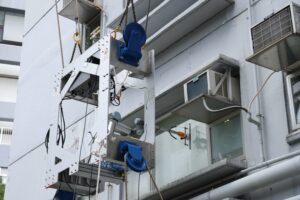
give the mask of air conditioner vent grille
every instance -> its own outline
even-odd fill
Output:
[[[287,7],[266,19],[262,22],[251,29],[252,38],[254,53],[258,52],[259,51],[290,34],[293,33],[293,29],[291,13],[290,7]]]

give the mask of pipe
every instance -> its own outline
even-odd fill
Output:
[[[201,195],[192,199],[193,200],[219,200],[225,198],[235,197],[252,191],[273,183],[289,178],[289,177],[298,175],[300,171],[300,156],[291,159],[283,162],[279,164],[250,175],[215,189]]]
[[[260,163],[256,165],[243,170],[239,173],[244,174],[245,174],[252,171],[265,167],[267,167],[278,162],[292,158],[296,156],[300,155],[300,150],[293,152],[276,158]]]
[[[267,159],[266,158],[264,146],[264,139],[263,135],[264,135],[263,123],[262,119],[260,120],[259,121],[259,126],[256,122],[256,120],[251,120],[251,115],[250,113],[248,120],[248,121],[257,125],[258,127],[258,134],[259,142],[260,156],[259,154],[262,163],[263,162]],[[251,27],[253,22],[252,18],[253,14],[252,16],[252,4],[251,0],[248,0],[249,10],[249,15],[250,25]],[[258,84],[258,80],[259,72],[256,65],[255,66],[254,70],[255,74],[256,89],[258,92],[259,87]],[[257,99],[257,105],[258,113],[260,114],[262,113],[261,102],[260,96],[258,94]],[[251,113],[251,110],[248,111]],[[251,46],[252,48],[252,45]]]
[[[299,195],[285,199],[286,200],[299,200],[300,199],[300,195]]]

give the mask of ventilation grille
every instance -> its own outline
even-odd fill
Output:
[[[12,133],[12,129],[10,128],[1,128],[0,126],[0,144],[6,145],[10,145],[11,143]]]
[[[264,48],[269,46],[288,35],[292,33],[293,33],[292,19],[291,14],[290,6],[288,6],[275,14],[266,19],[261,23],[252,28],[251,31],[253,41],[253,45],[254,53],[256,53]]]

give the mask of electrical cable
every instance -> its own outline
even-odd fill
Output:
[[[88,101],[88,97],[93,91],[95,87],[96,83],[96,81],[92,87],[89,83],[88,86],[89,84],[89,90],[87,91],[86,98],[86,105],[84,119],[84,124],[82,136],[81,141],[79,153],[79,163],[80,163],[82,151],[83,145],[85,134],[86,127],[87,121],[88,105],[89,105]],[[78,176],[76,176],[76,184],[78,184]],[[76,189],[77,189],[76,187],[74,191],[74,192],[76,196]],[[75,199],[75,196],[74,197]]]
[[[246,112],[247,113],[249,113],[247,109],[241,106],[229,106],[224,108],[218,109],[212,109],[209,107],[208,106],[206,100],[205,96],[204,98],[203,96],[203,104],[206,110],[208,110],[210,112],[221,112],[229,109],[233,109],[235,108],[240,109]]]
[[[172,127],[168,130],[170,136],[176,140],[178,139],[174,136],[173,135],[171,132],[172,129],[176,127],[176,126]]]
[[[150,171],[149,166],[148,168],[148,164],[146,164],[146,167],[150,177],[154,185],[161,200],[164,200],[162,196],[161,192],[158,187],[158,185],[157,185],[155,180],[151,172]]]
[[[270,74],[269,75],[263,83],[261,87],[257,92],[256,94],[250,102],[248,106],[248,109],[246,109],[250,112],[252,105],[253,104],[255,99],[256,99],[263,89],[267,83],[273,75],[273,73],[274,75],[276,71],[274,71]]]
[[[50,128],[49,128],[46,135],[44,143],[45,143],[46,152],[48,155],[49,145],[50,131]]]

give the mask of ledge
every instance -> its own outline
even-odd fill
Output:
[[[292,145],[296,143],[300,142],[300,130],[296,130],[298,131],[295,131],[286,136],[286,140],[289,145]]]
[[[170,199],[174,198],[191,191],[199,189],[208,185],[223,178],[227,177],[244,169],[245,169],[246,165],[242,161],[230,159],[225,159],[220,161],[198,171],[176,181],[170,183],[160,188],[162,195],[165,199]],[[157,199],[157,192],[153,191],[141,197],[141,199],[146,200],[152,200]]]

